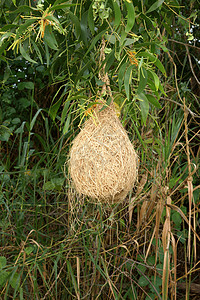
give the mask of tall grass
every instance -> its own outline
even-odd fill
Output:
[[[199,246],[198,223],[199,177],[198,160],[199,152],[197,142],[197,120],[186,114],[186,107],[182,108],[172,103],[167,103],[160,111],[152,110],[146,125],[141,127],[137,107],[133,111],[129,104],[125,105],[121,118],[130,138],[133,142],[140,158],[138,181],[134,189],[123,203],[112,206],[89,203],[89,199],[77,195],[73,188],[69,179],[65,177],[64,168],[67,159],[72,140],[77,133],[77,127],[79,120],[74,114],[70,116],[75,123],[68,124],[64,135],[57,133],[58,124],[52,122],[47,113],[39,109],[33,113],[28,127],[24,123],[8,142],[1,142],[2,157],[0,174],[1,178],[0,207],[0,298],[5,299],[144,299],[190,299],[193,282],[197,278],[200,258],[197,250]],[[69,113],[72,102],[66,109]]]

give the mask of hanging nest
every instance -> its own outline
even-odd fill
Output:
[[[94,117],[85,122],[83,128],[74,140],[70,153],[69,167],[69,171],[76,189],[79,193],[89,197],[95,201],[106,202],[110,204],[122,201],[133,187],[137,176],[137,156],[133,146],[130,141],[126,132],[117,116],[112,106],[99,111],[96,110]]]

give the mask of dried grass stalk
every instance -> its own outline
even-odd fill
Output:
[[[123,200],[131,189],[132,189],[136,180],[137,170],[137,156],[133,146],[130,141],[126,132],[112,107],[108,107],[105,109],[100,111],[96,111],[95,116],[96,114],[95,120],[92,118],[85,122],[83,128],[74,140],[70,153],[69,168],[70,173],[76,189],[79,193],[101,202],[107,202],[110,204]]]

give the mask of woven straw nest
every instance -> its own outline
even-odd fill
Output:
[[[85,122],[83,128],[74,140],[70,153],[69,168],[70,174],[76,189],[79,193],[87,196],[94,201],[105,202],[110,204],[122,201],[133,187],[136,180],[137,172],[137,156],[133,146],[130,141],[126,132],[116,114],[112,108],[108,107],[106,109],[96,112],[94,117]]]

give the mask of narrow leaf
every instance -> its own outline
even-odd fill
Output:
[[[56,6],[60,4],[60,3],[64,1],[62,0],[56,0],[55,3],[54,3],[52,8],[54,8],[54,6]],[[70,4],[67,5],[70,6],[77,6],[76,2],[75,4],[70,3]],[[60,5],[65,4],[69,2],[65,2]]]
[[[6,257],[2,256],[0,256],[0,270],[4,267],[6,266],[7,262]]]
[[[69,261],[67,261],[67,263],[68,273],[70,274],[72,281],[72,283],[74,287],[76,294],[77,298],[80,299],[78,288],[77,282],[75,277],[73,271],[72,267]]]
[[[32,63],[36,63],[37,65],[37,62],[30,58],[30,57],[26,52],[21,43],[20,45],[20,52],[25,59]]]
[[[126,95],[128,100],[130,99],[130,86],[132,79],[132,71],[133,67],[132,65],[128,67],[125,74],[124,79],[124,83]]]
[[[95,30],[94,20],[93,13],[92,4],[91,4],[88,11],[88,25],[90,30],[93,35],[94,35],[95,31],[94,28]]]
[[[138,95],[136,96],[139,101],[141,110],[142,120],[145,125],[146,123],[147,118],[149,111],[149,103],[147,98],[145,94],[141,93],[140,94],[136,94]]]
[[[50,25],[48,25],[45,27],[44,38],[44,39],[49,47],[54,50],[58,50],[58,45],[54,35],[52,29]]]
[[[75,27],[75,34],[77,39],[80,37],[81,31],[80,23],[78,18],[70,11],[68,12],[70,17],[70,18],[73,23]]]
[[[97,42],[107,30],[108,29],[106,29],[102,31],[95,36],[92,41],[91,44],[86,53],[84,56],[84,59],[85,57],[91,50],[95,45]]]
[[[122,86],[125,72],[127,65],[127,63],[125,63],[121,65],[118,73],[118,77],[119,87],[119,91],[121,91]]]
[[[137,58],[138,56],[141,57],[145,57],[149,59],[150,59],[150,61],[154,63],[163,74],[164,75],[166,76],[166,72],[164,67],[158,58],[151,53],[147,51],[143,52],[138,52],[137,54]]]
[[[150,70],[148,70],[148,74],[153,78],[155,85],[156,91],[158,91],[160,82],[158,77],[156,73]]]
[[[56,10],[63,9],[77,5],[77,4],[70,3],[64,2],[66,3],[58,4],[55,3],[49,10],[50,11]]]
[[[68,132],[71,119],[71,114],[69,114],[66,121],[63,129],[63,133],[64,135]]]
[[[147,98],[149,102],[157,108],[161,108],[161,106],[158,100],[153,96],[148,94],[149,95],[146,95]]]
[[[49,110],[49,114],[53,120],[54,121],[56,117],[56,115],[58,111],[59,107],[60,108],[62,101],[62,99],[59,99],[56,103],[51,106]]]
[[[117,2],[116,0],[112,0],[112,2],[114,10],[115,18],[114,22],[114,26],[117,27],[120,25],[121,19],[121,13],[120,6]]]
[[[21,13],[23,12],[28,14],[30,12],[35,11],[33,10],[37,11],[38,9],[31,7],[27,5],[23,5],[19,6],[19,8],[15,10],[11,11],[9,11],[9,15],[11,13],[18,14],[16,13]]]
[[[75,79],[75,85],[77,82],[81,77],[86,70],[89,69],[90,65],[91,65],[91,61],[89,60],[78,73]]]
[[[105,72],[109,72],[108,71],[112,65],[115,59],[115,55],[114,48],[109,55],[108,53],[108,56],[106,58],[106,63]]]
[[[139,77],[139,83],[138,87],[137,92],[139,95],[144,90],[147,83],[148,77],[148,75],[146,69],[145,69],[142,67],[141,66]]]
[[[64,108],[62,112],[61,119],[61,126],[63,124],[67,114],[70,103],[70,100],[67,100],[65,103]]]
[[[41,64],[43,64],[43,61],[41,53],[38,47],[35,42],[31,39],[31,42],[35,50],[37,55],[38,55],[38,57],[40,60]]]
[[[51,15],[48,16],[47,15],[45,19],[49,19],[47,20],[54,22],[58,28],[59,28],[60,32],[64,33],[63,27],[61,25],[58,19],[55,17]]]
[[[39,109],[34,116],[30,124],[30,132],[32,130],[36,120],[39,114],[42,110],[43,109]]]
[[[155,2],[149,9],[146,13],[149,13],[155,10],[163,4],[164,0],[159,0]]]
[[[125,32],[128,33],[129,33],[133,26],[134,26],[135,20],[135,10],[132,2],[128,2],[125,0],[125,2],[127,10],[127,24],[125,28]]]
[[[81,30],[81,38],[83,42],[84,42],[87,47],[88,45],[88,23],[87,25],[88,19],[88,11],[87,11],[84,13],[83,14],[81,18],[80,24]]]
[[[35,22],[35,19],[29,19],[25,21],[26,22],[19,26],[19,27],[17,31],[17,39],[18,37],[19,36],[24,32],[25,32],[27,28]]]
[[[11,32],[7,32],[1,36],[0,41],[0,47],[2,45],[3,41],[13,35],[13,33]]]
[[[50,62],[50,58],[49,49],[46,41],[44,39],[45,52],[47,64],[47,67],[49,67]]]

